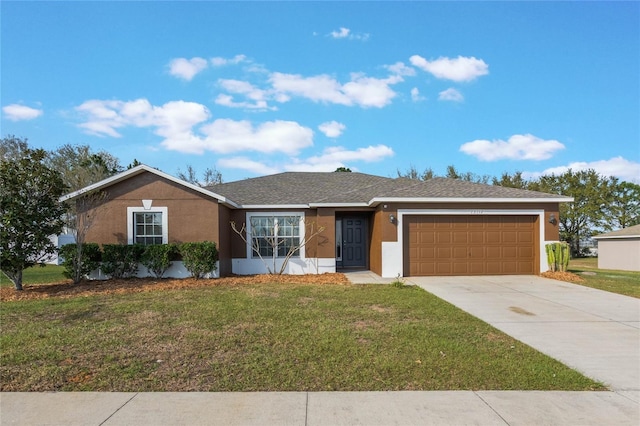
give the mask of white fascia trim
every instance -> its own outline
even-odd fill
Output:
[[[198,186],[182,180],[163,172],[143,164],[88,186],[63,196],[58,200],[62,202],[68,201],[90,192],[104,188],[125,180],[133,176],[140,174],[145,171],[156,175],[175,183],[193,190],[200,193],[216,199],[220,202],[234,207],[238,207],[238,205],[222,196]]]
[[[545,242],[544,236],[545,234],[544,230],[545,224],[544,217],[545,211],[542,209],[399,209],[397,213],[397,235],[398,247],[403,251],[404,243],[403,239],[404,231],[403,218],[407,215],[467,215],[474,216],[497,215],[539,216],[539,235],[538,233],[540,256],[540,272],[545,271],[546,262],[544,242]]]
[[[620,239],[636,239],[640,238],[640,235],[628,235],[626,236],[596,236],[592,237],[593,239],[598,240]]]
[[[268,217],[295,216],[300,217],[299,228],[299,235],[300,241],[304,241],[306,228],[305,223],[305,213],[300,211],[279,211],[275,212],[269,211],[253,211],[245,213],[246,235],[247,240],[246,251],[247,259],[255,259],[259,260],[259,257],[253,257],[252,238],[251,219],[253,216]],[[305,246],[302,246],[299,250],[299,256],[291,259],[298,259],[305,260]],[[265,258],[266,262],[271,260],[274,258]],[[276,259],[284,259],[282,258],[276,257]]]
[[[168,244],[168,207],[151,207],[150,209],[146,209],[143,207],[127,207],[127,241],[129,245],[134,244],[134,226],[133,213],[140,213],[138,212],[147,213],[162,213],[162,240],[163,244]]]
[[[369,205],[376,205],[382,203],[443,203],[447,202],[464,203],[524,203],[557,202],[573,202],[575,198],[571,197],[545,198],[475,198],[453,197],[443,197],[441,198],[435,197],[413,198],[415,197],[393,198],[373,198],[369,203]]]
[[[261,209],[259,210],[268,209],[308,209],[310,205],[306,204],[283,204],[281,205],[239,205],[238,207],[245,210],[250,209]],[[277,215],[286,215],[285,213],[277,211]],[[269,214],[269,213],[273,214],[275,212],[262,212],[265,214]],[[297,212],[294,214],[298,214],[301,212]]]
[[[357,203],[311,203],[310,202],[309,207],[313,208],[338,207],[336,208],[351,207],[370,207],[370,203],[363,202],[359,202]]]

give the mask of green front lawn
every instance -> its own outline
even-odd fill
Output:
[[[43,266],[36,266],[28,268],[23,271],[23,284],[35,284],[58,283],[69,281],[64,277],[63,272],[64,268],[62,266],[54,265],[47,265]],[[0,272],[0,287],[13,287],[13,283],[4,274]]]
[[[585,281],[576,283],[582,285],[619,294],[640,298],[640,272],[598,269],[597,264],[597,258],[578,258],[570,260],[569,267],[569,271],[579,275]]]
[[[372,285],[281,284],[220,284],[199,288],[70,298],[4,302],[0,306],[0,386],[3,391],[328,391],[486,389],[594,390],[602,386],[419,288]]]

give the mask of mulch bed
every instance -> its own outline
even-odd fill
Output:
[[[558,271],[554,272],[549,271],[541,273],[541,276],[547,278],[568,282],[577,283],[584,282],[584,279],[578,275],[570,272],[562,272]]]
[[[0,287],[0,301],[11,301],[56,298],[84,297],[102,294],[116,294],[135,293],[162,290],[184,289],[202,287],[208,287],[220,285],[240,285],[273,283],[318,284],[324,285],[331,284],[344,285],[350,283],[343,273],[326,273],[324,274],[292,275],[268,275],[234,276],[215,279],[202,279],[196,280],[192,278],[180,279],[153,279],[149,278],[141,279],[134,278],[130,279],[85,281],[75,285],[70,281],[61,283],[49,284],[24,285],[24,291],[17,291],[12,287]]]

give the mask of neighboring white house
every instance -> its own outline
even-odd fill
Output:
[[[62,234],[55,236],[50,236],[50,239],[59,250],[63,245],[75,243],[75,237],[71,234]],[[46,261],[47,264],[60,265],[63,260],[57,253],[52,255]]]
[[[598,241],[598,268],[603,269],[610,269],[636,271],[640,271],[640,225],[636,225],[619,230],[595,236],[593,238]]]

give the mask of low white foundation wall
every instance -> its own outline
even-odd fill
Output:
[[[171,267],[167,270],[163,276],[163,278],[187,278],[191,276],[189,272],[185,267],[182,261],[173,261]],[[141,278],[145,278],[150,277],[155,278],[154,274],[141,264],[139,264],[136,277]],[[109,276],[102,273],[100,269],[97,269],[90,274],[89,279],[100,280],[105,280],[110,278]],[[216,270],[212,273],[205,275],[205,278],[219,278],[219,261],[216,264]]]
[[[284,273],[294,275],[311,274],[336,273],[336,262],[334,258],[308,258],[304,259],[298,258],[291,258],[286,267]],[[266,263],[259,259],[235,258],[232,261],[232,273],[239,275],[246,275],[263,274],[268,273],[267,264],[272,271],[277,273],[280,269],[282,265],[282,259],[276,259],[275,265],[272,259],[266,260]]]

